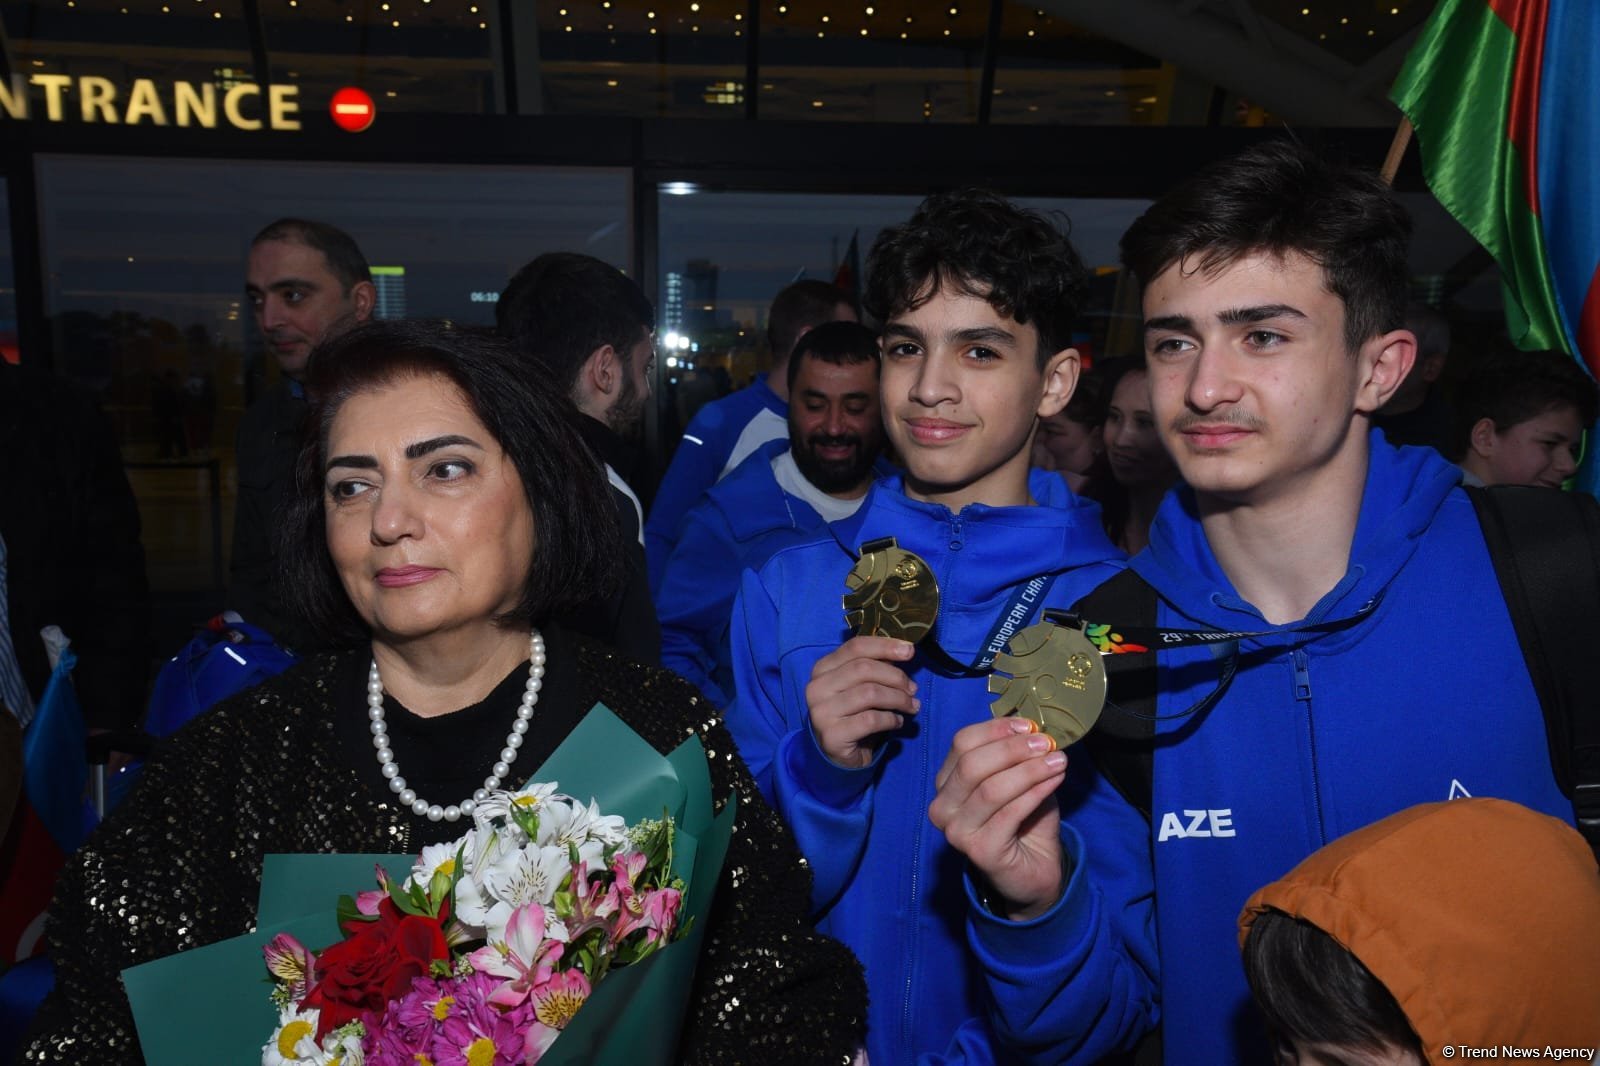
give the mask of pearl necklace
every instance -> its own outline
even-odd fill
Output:
[[[368,716],[377,760],[392,792],[396,793],[400,804],[433,822],[455,822],[465,815],[470,817],[476,808],[510,774],[510,764],[515,761],[537,704],[547,661],[543,636],[536,628],[531,634],[529,675],[511,732],[505,737],[505,744],[482,787],[460,803],[442,807],[418,796],[408,785],[391,750],[385,718],[383,688],[376,659],[371,662],[367,688]]]

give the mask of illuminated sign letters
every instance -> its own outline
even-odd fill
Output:
[[[28,120],[42,103],[44,119],[53,123],[76,119],[85,123],[218,128],[220,121],[239,130],[300,130],[298,85],[272,85],[264,88],[252,83],[237,83],[223,89],[212,83],[173,82],[164,96],[153,79],[136,79],[124,96],[115,82],[102,77],[36,73],[29,78],[19,74],[0,82],[0,114],[14,120]]]

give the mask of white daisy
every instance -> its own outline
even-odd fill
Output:
[[[424,847],[404,887],[419,886],[426,890],[436,872],[442,871],[447,878],[454,874],[457,854],[464,849],[463,862],[465,866],[463,875],[469,874],[475,847],[475,830],[469,830],[464,836],[454,841]]]
[[[262,1049],[262,1066],[301,1066],[305,1064],[327,1066],[328,1057],[315,1039],[320,1013],[316,1008],[298,1012],[294,1007],[286,1007],[280,1011],[279,1025]]]
[[[496,820],[507,819],[512,805],[524,810],[537,810],[555,795],[558,784],[554,782],[531,782],[519,791],[494,790],[483,800],[478,802],[473,814],[476,825],[481,828],[492,827]]]

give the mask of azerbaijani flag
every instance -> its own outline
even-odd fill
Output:
[[[1581,358],[1592,374],[1600,375],[1600,3],[1595,0],[1440,0],[1390,94],[1415,127],[1427,181],[1434,195],[1498,261],[1507,290],[1506,315],[1512,338],[1523,349],[1559,349]]]

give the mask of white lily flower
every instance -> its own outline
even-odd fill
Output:
[[[487,927],[490,911],[497,903],[475,876],[468,876],[461,879],[456,885],[453,916],[477,938],[481,936]]]
[[[508,928],[513,918],[525,908],[514,908],[510,903],[497,903],[489,910],[485,928],[484,940],[489,943],[499,943],[506,940]],[[570,937],[567,925],[557,914],[553,907],[542,907],[545,940],[565,943],[569,941]]]
[[[500,862],[480,870],[482,884],[495,900],[519,907],[531,903],[547,906],[562,882],[571,872],[570,858],[565,848],[553,847],[535,849],[530,846],[519,850]]]
[[[627,822],[619,816],[602,814],[596,803],[592,799],[587,807],[577,804],[551,806],[549,813],[540,826],[542,839],[549,831],[549,839],[540,843],[565,849],[577,847],[580,859],[595,866],[602,862],[606,848],[623,844],[627,838]]]

